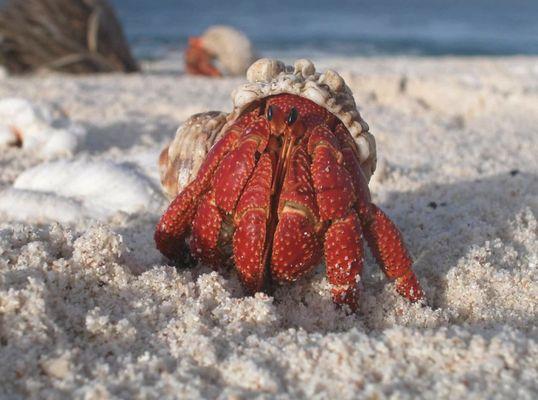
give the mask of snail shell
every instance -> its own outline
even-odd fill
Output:
[[[209,150],[220,137],[221,129],[226,121],[226,114],[218,111],[212,111],[193,115],[178,129],[174,140],[166,147],[162,151],[159,158],[159,167],[162,185],[166,194],[170,198],[174,198],[196,175]]]
[[[248,83],[241,85],[232,92],[234,110],[228,114],[213,111],[192,116],[178,130],[175,138],[161,154],[159,161],[162,185],[167,195],[172,199],[195,177],[210,148],[234,122],[251,103],[269,96],[285,93],[290,93],[307,98],[325,108],[342,121],[354,139],[361,168],[368,181],[376,168],[376,151],[375,138],[369,131],[368,125],[362,118],[358,110],[352,93],[342,77],[336,71],[328,70],[319,74],[311,60],[301,59],[296,61],[293,66],[287,66],[281,61],[265,58],[257,61],[250,66],[246,74]]]

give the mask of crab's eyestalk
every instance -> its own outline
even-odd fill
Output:
[[[283,135],[287,127],[287,120],[288,116],[277,106],[273,104],[274,105],[268,105],[266,111],[266,118],[269,123],[270,127],[271,134],[277,136]]]
[[[288,128],[290,136],[294,138],[294,140],[300,138],[304,135],[305,129],[304,123],[301,119],[299,111],[294,107],[292,107],[289,113],[286,121]]]
[[[268,121],[272,121],[273,117],[273,106],[269,106],[267,111],[267,115],[266,116]]]
[[[290,111],[289,116],[288,114],[287,122],[288,126],[291,126],[297,121],[298,117],[298,112],[296,108],[294,106]]]

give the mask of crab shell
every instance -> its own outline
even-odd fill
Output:
[[[244,111],[254,102],[270,96],[286,93],[297,95],[308,99],[325,108],[342,121],[354,139],[357,146],[361,168],[368,181],[375,170],[376,164],[376,153],[375,138],[369,131],[368,125],[361,117],[351,91],[339,74],[332,70],[327,70],[323,73],[317,73],[314,65],[310,60],[302,59],[295,61],[294,66],[287,66],[281,61],[263,58],[257,61],[248,68],[247,75],[248,83],[240,86],[232,92],[234,110],[228,114],[214,111],[193,115],[179,128],[174,139],[162,152],[159,159],[161,182],[168,197],[172,199],[189,183],[195,178],[202,163],[210,149]]]

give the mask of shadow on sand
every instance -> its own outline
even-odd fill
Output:
[[[173,139],[180,122],[167,116],[157,117],[153,116],[149,118],[141,116],[134,116],[131,119],[105,126],[92,125],[91,123],[87,124],[88,134],[86,140],[85,148],[92,153],[99,153],[115,147],[122,150],[126,150],[138,145],[145,144],[145,140],[158,143]]]

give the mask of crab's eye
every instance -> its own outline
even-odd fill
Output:
[[[270,121],[273,119],[273,106],[269,106],[267,112],[267,120]]]
[[[290,111],[289,116],[288,114],[287,124],[291,126],[292,125],[295,123],[298,117],[298,112],[296,108],[294,106]]]

